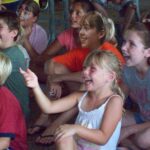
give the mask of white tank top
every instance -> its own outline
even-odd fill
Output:
[[[86,111],[82,110],[81,105],[84,100],[87,94],[87,91],[81,98],[78,104],[79,113],[76,119],[76,124],[79,124],[86,127],[90,129],[99,129],[103,116],[105,109],[106,106],[109,100],[114,96],[120,96],[115,94],[107,98],[107,99],[104,104],[103,104],[98,108],[88,112],[84,112]],[[79,147],[82,147],[82,150],[87,150],[85,149],[89,148],[93,150],[116,150],[117,145],[120,133],[121,125],[121,120],[120,120],[114,131],[112,135],[108,141],[105,145],[100,145],[94,144],[80,138],[77,138],[77,143]]]

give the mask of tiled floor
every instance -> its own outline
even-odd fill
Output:
[[[28,138],[29,150],[55,150],[55,147],[53,146],[43,146],[35,144],[35,142],[34,142],[36,137],[38,136],[36,135],[34,136],[28,136]],[[49,32],[49,15],[48,10],[46,10],[42,12],[39,19],[39,24],[40,24],[44,27],[48,34]],[[40,112],[38,107],[34,100],[32,100],[31,103],[31,111],[30,124],[32,124],[37,117],[39,113]],[[140,0],[141,5],[140,6],[142,10],[142,11],[146,9],[147,11],[150,7],[150,0]],[[60,26],[61,25],[60,20],[61,22],[61,16],[60,18],[61,12],[61,10],[59,9],[60,11],[57,11],[58,23],[56,20],[56,27],[60,27],[57,30],[58,34],[63,28],[64,27]]]

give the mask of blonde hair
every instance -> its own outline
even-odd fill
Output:
[[[11,74],[12,68],[11,60],[8,58],[10,57],[8,57],[4,54],[0,52],[0,85],[3,85],[10,74]]]
[[[92,11],[94,12],[89,12],[88,14],[83,17],[81,24],[84,24],[84,22],[87,22],[91,28],[96,28],[97,31],[100,32],[104,33],[104,37],[101,40],[101,42],[107,41],[111,41],[115,39],[115,27],[113,21],[111,19],[104,16],[100,13],[96,11]]]
[[[116,76],[112,84],[111,88],[114,93],[116,93],[122,97],[124,101],[125,96],[124,95],[124,94],[121,89],[118,83],[119,82],[121,78],[122,66],[119,60],[118,59],[112,52],[104,50],[95,50],[91,52],[86,58],[83,65],[86,66],[88,66],[93,62],[98,65],[102,68],[104,68],[110,72],[114,72]]]

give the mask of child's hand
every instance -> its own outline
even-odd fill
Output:
[[[36,75],[29,69],[28,69],[25,71],[20,68],[20,72],[23,76],[25,80],[27,87],[34,88],[38,86],[39,86],[38,83],[38,79]]]
[[[57,141],[69,136],[73,136],[75,133],[75,125],[71,125],[65,124],[66,125],[62,125],[56,129],[55,136],[55,141]]]

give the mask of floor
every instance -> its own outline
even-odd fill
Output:
[[[29,150],[55,150],[55,147],[53,146],[44,146],[35,144],[35,138],[39,135],[37,134],[34,136],[28,136],[28,138]],[[49,34],[49,14],[48,10],[43,10],[45,11],[42,11],[40,16],[39,19],[39,24],[40,24],[44,27],[48,34]],[[62,15],[62,11],[61,4],[58,4],[58,6],[56,6],[56,22],[57,34],[61,31],[62,31],[64,27],[62,25],[61,21]],[[29,120],[30,124],[28,125],[30,125],[35,121],[38,116],[40,112],[40,111],[37,105],[34,100],[33,98],[31,101],[31,111],[30,122]],[[142,11],[147,10],[150,8],[150,0],[140,0],[140,6]]]

